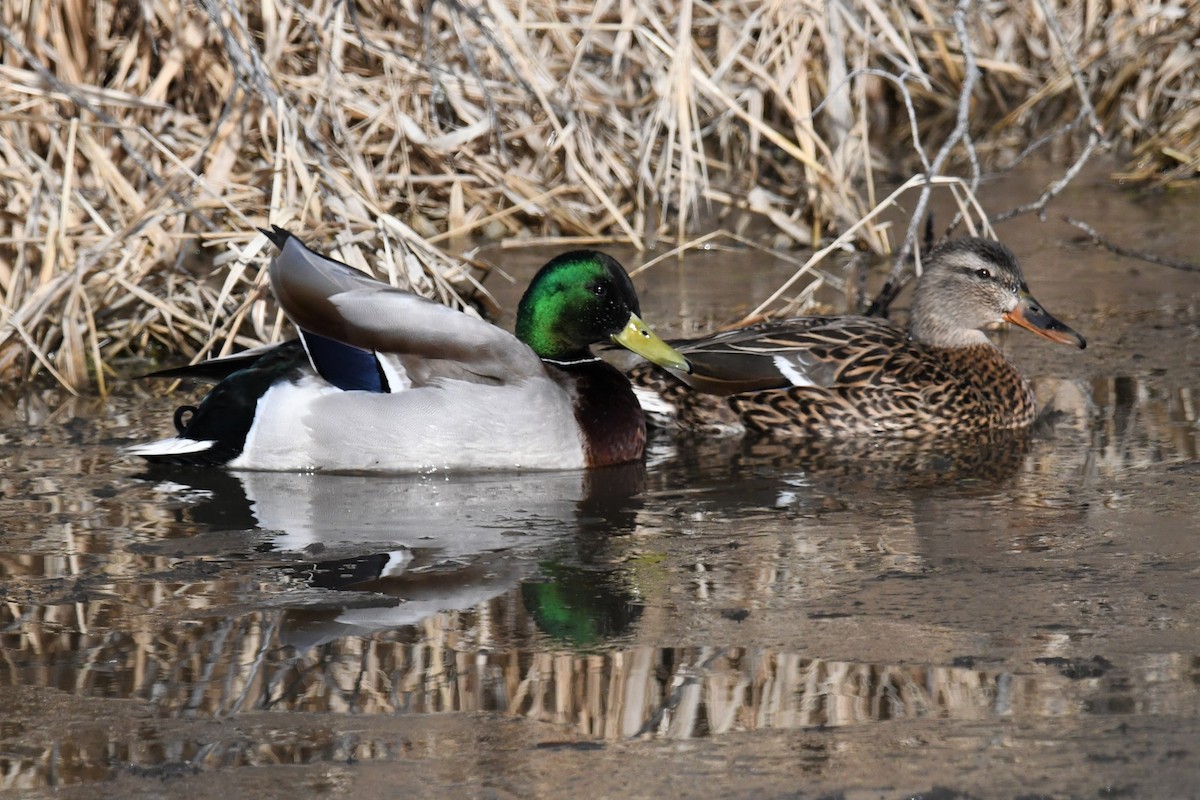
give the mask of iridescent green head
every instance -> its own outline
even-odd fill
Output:
[[[537,273],[519,304],[515,334],[542,358],[556,363],[568,363],[592,359],[589,346],[610,339],[659,365],[684,370],[690,369],[686,359],[663,341],[641,322],[637,295],[629,276],[616,260],[602,253],[584,250],[566,253],[554,258]]]

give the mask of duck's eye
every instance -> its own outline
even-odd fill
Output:
[[[601,283],[592,285],[591,289],[592,293],[599,298],[604,298],[607,294],[607,287]]]
[[[991,279],[992,273],[986,268],[979,268],[975,270],[975,274],[978,278],[986,280]]]

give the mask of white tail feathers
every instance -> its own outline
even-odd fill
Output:
[[[212,440],[198,440],[175,437],[132,446],[125,449],[124,454],[134,456],[160,456],[181,455],[206,451],[214,446],[216,442]]]

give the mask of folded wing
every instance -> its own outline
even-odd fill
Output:
[[[733,394],[799,386],[831,387],[838,381],[838,363],[832,352],[839,334],[836,328],[830,328],[828,318],[805,317],[747,327],[688,342],[671,342],[676,348],[687,356],[693,370],[691,375],[673,372],[678,378],[697,390],[715,394]]]
[[[344,264],[313,252],[282,228],[276,228],[269,234],[280,250],[269,270],[272,289],[285,312],[301,331],[331,340],[332,345],[306,337],[309,354],[319,372],[336,385],[386,392],[396,380],[418,384],[439,378],[505,383],[545,374],[542,362],[533,351],[509,333],[489,323],[407,292],[388,286]],[[334,376],[336,361],[347,362],[349,375]],[[370,354],[376,365],[363,358],[362,353]]]

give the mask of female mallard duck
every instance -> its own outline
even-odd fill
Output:
[[[1036,418],[1035,398],[1029,385],[980,329],[1003,319],[1057,342],[1085,348],[1085,339],[1045,311],[1031,296],[1014,255],[1002,244],[975,237],[943,243],[929,255],[916,290],[908,330],[882,319],[853,316],[802,317],[735,330],[692,341],[672,343],[691,362],[691,374],[669,368],[678,380],[643,366],[632,372],[635,392],[651,417],[682,427],[757,432],[779,437],[834,437],[872,435],[904,437],[969,433],[1026,427]]]
[[[270,266],[271,287],[282,308],[300,331],[300,340],[158,375],[202,377],[221,380],[197,407],[185,406],[176,412],[177,437],[132,447],[126,452],[155,461],[179,464],[224,464],[234,469],[373,471],[510,468],[554,469],[602,466],[640,459],[645,445],[645,419],[625,375],[593,355],[589,346],[609,339],[660,365],[686,373],[688,362],[643,324],[633,284],[619,262],[598,252],[578,251],[556,257],[538,272],[519,303],[515,336],[479,319],[378,282],[343,264],[315,253],[278,226],[266,234],[280,251]]]

